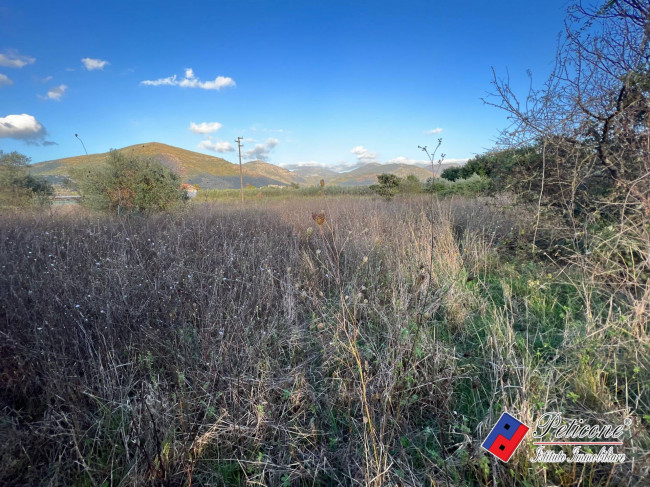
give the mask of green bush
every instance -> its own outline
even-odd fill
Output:
[[[181,177],[158,161],[151,159],[136,158],[116,151],[112,151],[107,166],[90,170],[80,170],[73,173],[85,205],[93,209],[121,213],[142,213],[169,210],[186,199],[186,193],[180,188],[181,182]]]
[[[446,169],[441,173],[441,177],[449,181],[454,181],[460,178],[461,178],[461,173],[463,169],[463,167],[451,167]]]
[[[458,179],[451,181],[444,178],[439,178],[432,182],[431,177],[425,185],[425,192],[434,192],[440,195],[451,195],[474,196],[487,193],[490,187],[490,180],[485,176],[481,176],[476,173],[465,179]]]
[[[422,183],[415,175],[411,174],[404,179],[400,181],[399,188],[400,193],[413,194],[420,193],[422,190]]]
[[[49,205],[51,196],[55,193],[52,186],[49,182],[42,178],[33,176],[29,172],[29,166],[30,158],[15,151],[10,153],[5,154],[0,149],[0,207],[19,207],[42,206]]]
[[[540,149],[536,146],[525,147],[491,151],[484,154],[478,155],[462,166],[449,168],[442,172],[441,177],[448,181],[467,180],[475,174],[479,176],[486,177],[491,181],[491,188],[496,191],[509,190],[515,190],[521,185],[523,180],[528,180],[541,160]]]
[[[402,180],[397,176],[393,174],[381,174],[377,176],[378,184],[373,185],[369,186],[372,191],[389,201],[399,192],[400,187]]]

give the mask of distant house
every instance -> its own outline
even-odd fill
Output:
[[[197,196],[197,188],[194,186],[188,183],[184,183],[181,185],[181,189],[183,189],[186,193],[189,198],[193,198]]]

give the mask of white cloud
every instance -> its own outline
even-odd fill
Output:
[[[5,75],[0,73],[0,87],[5,86],[7,86],[13,84],[13,82],[9,77]]]
[[[83,58],[81,60],[84,66],[88,71],[99,70],[103,70],[106,65],[110,64],[108,61],[94,58]]]
[[[466,163],[469,159],[467,158],[452,158],[448,159],[443,159],[443,164],[458,164],[462,165]]]
[[[45,140],[47,132],[44,126],[33,116],[26,114],[12,114],[5,117],[0,117],[0,138],[8,138],[22,140],[29,144],[36,145],[51,145],[56,143]]]
[[[145,80],[140,83],[149,86],[178,86],[186,88],[198,88],[208,90],[219,90],[226,87],[235,86],[235,81],[229,77],[218,76],[212,81],[207,81],[203,82],[196,78],[192,68],[187,68],[185,71],[185,77],[179,80],[176,75],[165,78],[161,78],[154,80]]]
[[[222,126],[222,124],[217,122],[204,122],[197,124],[191,121],[189,128],[190,131],[197,134],[206,134],[218,131]]]
[[[431,161],[424,159],[411,159],[403,156],[399,156],[395,158],[385,162],[387,163],[404,164],[415,165],[427,168],[431,168]],[[469,159],[443,159],[442,164],[464,164]],[[438,161],[437,158],[434,162],[434,166],[437,166]]]
[[[250,131],[255,132],[277,133],[284,133],[287,132],[283,129],[272,129],[266,128],[256,124],[250,127]]]
[[[261,144],[256,144],[253,149],[244,152],[243,155],[245,159],[254,160],[262,160],[266,161],[268,158],[271,150],[278,145],[279,142],[278,139],[273,138],[269,138],[265,143]]]
[[[49,99],[57,101],[60,101],[63,95],[67,89],[67,86],[62,84],[56,87],[52,87],[45,96],[37,95],[42,99],[46,100]]]
[[[437,134],[442,132],[443,130],[443,129],[439,127],[437,128],[436,128],[426,131],[426,134],[432,135]]]
[[[395,158],[387,161],[386,162],[386,163],[393,164],[397,164],[420,165],[424,165],[429,164],[430,166],[430,161],[422,160],[410,159],[406,157],[402,156],[399,156]]]
[[[296,163],[292,164],[289,164],[281,163],[280,166],[290,166],[291,168],[308,167],[327,167],[327,165],[323,163],[313,160],[311,161],[300,161]]]
[[[377,154],[371,152],[367,149],[362,146],[357,146],[349,151],[356,156],[359,163],[367,164],[368,163],[377,162]]]
[[[4,53],[0,53],[0,66],[15,68],[21,68],[26,65],[35,63],[36,59],[29,56],[23,55],[18,54],[18,51],[14,50],[5,50]]]
[[[207,150],[220,153],[231,152],[235,150],[233,145],[229,142],[221,141],[212,142],[211,140],[205,140],[200,142],[198,146],[200,149]]]
[[[176,78],[176,74],[167,78],[160,78],[156,80],[145,80],[140,83],[148,86],[154,86],[167,85],[174,86],[179,84]]]
[[[303,161],[288,164],[284,163],[279,164],[280,166],[292,171],[301,168],[312,168],[325,169],[341,173],[353,170],[364,165],[357,162],[340,161],[336,163],[324,163],[314,160],[310,161]]]

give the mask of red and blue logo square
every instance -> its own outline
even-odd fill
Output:
[[[499,419],[482,445],[482,447],[503,461],[508,462],[530,428],[519,421],[509,414],[504,412]]]

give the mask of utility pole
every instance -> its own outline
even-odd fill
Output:
[[[235,141],[238,145],[239,153],[240,178],[240,188],[241,198],[242,204],[244,201],[244,197],[243,176],[242,164],[241,155],[241,150],[243,137],[239,136]]]
[[[88,174],[90,174],[90,160],[85,145],[83,141],[78,135],[76,132],[74,135],[80,142],[81,143],[85,153],[87,163],[89,164],[88,169]],[[120,197],[118,204],[117,212],[119,217],[120,210],[121,194],[122,193],[117,193]]]

